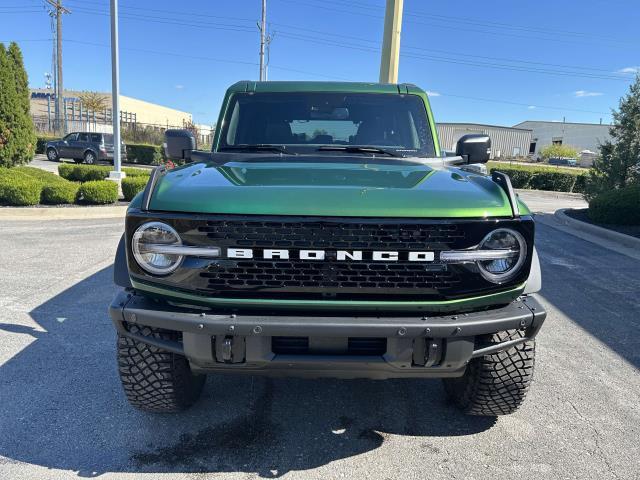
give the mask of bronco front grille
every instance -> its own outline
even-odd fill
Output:
[[[197,230],[203,233],[216,245],[221,244],[252,248],[267,248],[272,247],[295,248],[390,249],[408,250],[428,247],[437,248],[465,239],[465,233],[457,224],[422,224],[394,223],[384,224],[349,222],[284,222],[262,221],[210,221]]]
[[[435,291],[453,289],[461,282],[459,275],[441,266],[430,267],[420,264],[405,262],[396,262],[392,264],[382,264],[378,262],[341,263],[333,262],[312,262],[300,260],[276,261],[254,261],[239,261],[227,265],[225,261],[213,265],[199,275],[208,279],[206,290],[216,290],[237,289],[247,291],[259,289],[286,289],[291,292],[308,290],[309,288],[346,290],[358,294],[362,289],[371,290],[381,290],[414,289]]]
[[[480,243],[490,230],[502,227],[517,228],[530,243],[533,237],[533,221],[523,219],[452,220],[406,219],[216,215],[201,215],[149,213],[128,217],[127,236],[141,223],[152,220],[164,221],[172,225],[182,238],[184,245],[220,247],[220,258],[187,258],[175,272],[165,277],[153,277],[141,270],[130,257],[129,267],[133,275],[145,281],[207,297],[320,300],[440,300],[462,298],[508,288],[527,279],[528,264],[520,276],[503,285],[493,284],[483,278],[474,264],[446,264],[439,261],[440,251],[469,249]],[[370,252],[387,250],[399,252],[398,261],[374,261]],[[326,258],[320,261],[300,259],[299,250],[317,249],[326,252]],[[430,262],[410,262],[407,252],[432,251],[436,257]],[[363,260],[337,260],[336,251],[363,251]],[[291,255],[287,258],[264,258],[264,249],[286,249]],[[256,254],[251,258],[236,258],[227,254],[229,249],[249,249]]]

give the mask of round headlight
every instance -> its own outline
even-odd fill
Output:
[[[165,275],[171,273],[179,266],[183,259],[182,255],[171,253],[171,247],[179,247],[182,243],[178,233],[170,226],[161,222],[149,222],[140,226],[134,233],[132,240],[132,250],[136,261],[143,269],[150,273],[157,275]]]
[[[478,261],[478,266],[483,277],[492,282],[497,283],[502,283],[514,277],[518,272],[524,263],[527,255],[527,247],[525,239],[519,232],[509,229],[497,229],[488,234],[483,240],[479,246],[479,250],[486,251],[490,255],[491,250],[496,252],[496,258]]]

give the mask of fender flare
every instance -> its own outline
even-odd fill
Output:
[[[123,233],[118,245],[114,262],[114,283],[119,286],[125,288],[133,288],[128,271],[126,251],[126,245],[125,236]]]
[[[539,259],[536,248],[534,246],[533,251],[530,273],[525,286],[524,294],[536,293],[541,290],[542,286],[542,280],[540,264]]]

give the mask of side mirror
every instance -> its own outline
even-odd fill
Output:
[[[169,129],[165,131],[165,143],[164,145],[166,158],[173,160],[190,160],[192,151],[196,149],[196,140],[192,132],[188,130],[178,129]]]
[[[490,160],[491,140],[489,136],[482,134],[468,134],[461,137],[456,144],[456,155],[461,156],[465,159],[467,164],[486,163]]]

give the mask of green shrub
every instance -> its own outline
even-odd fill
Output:
[[[158,158],[162,158],[162,147],[157,145],[137,144],[126,144],[127,156],[127,160],[132,163],[135,163],[149,165],[155,164],[158,160]]]
[[[124,197],[125,201],[130,201],[140,192],[146,187],[148,181],[148,177],[127,177],[122,180],[122,190]]]
[[[9,205],[34,205],[40,203],[58,204],[63,203],[73,203],[77,189],[77,185],[49,172],[33,167],[15,167],[11,168],[0,168],[0,183],[2,187],[3,196],[0,202]],[[68,194],[62,194],[70,191],[74,193]]]
[[[105,180],[93,180],[81,184],[78,191],[78,201],[82,203],[95,204],[106,204],[115,203],[118,199],[118,185],[116,182]]]
[[[58,171],[60,176],[70,181],[83,182],[102,180],[108,177],[109,173],[113,168],[108,166],[84,165],[62,164],[58,166]]]
[[[579,170],[575,171],[541,167],[529,167],[521,166],[513,168],[497,166],[491,168],[490,172],[498,171],[504,173],[510,177],[513,187],[521,189],[533,189],[564,192],[583,192],[585,187],[587,173],[586,174]]]
[[[576,175],[558,172],[535,172],[533,175],[529,183],[531,189],[564,192],[571,192],[576,179]]]
[[[582,174],[577,176],[572,191],[575,193],[585,193],[587,188],[587,183],[589,176],[588,174]]]
[[[592,199],[589,203],[589,215],[592,220],[597,223],[620,225],[640,225],[640,185],[633,185],[628,187],[608,191],[601,194]]]
[[[77,197],[80,184],[66,181],[64,183],[48,185],[42,188],[40,203],[53,205],[64,204],[73,204]]]
[[[113,171],[113,167],[109,166],[87,165],[63,164],[58,165],[58,171],[60,176],[67,180],[79,182],[93,181],[98,180],[103,180],[109,177],[109,173]],[[150,171],[145,169],[137,168],[128,168],[126,167],[121,170],[128,176],[131,177],[146,177],[150,176]]]
[[[516,188],[523,189],[530,188],[529,185],[532,175],[530,171],[520,169],[501,168],[491,168],[490,173],[497,171],[501,172],[509,176],[513,187]]]
[[[69,182],[61,177],[51,172],[46,171],[38,168],[25,166],[15,167],[13,170],[21,173],[31,178],[39,181],[46,185],[55,184],[64,184]]]
[[[0,204],[14,206],[25,206],[36,205],[39,203],[42,189],[42,184],[38,181],[22,175],[16,175],[12,176],[3,176],[0,180]]]
[[[149,177],[151,173],[151,170],[133,167],[125,167],[121,169],[126,175],[128,177]]]

